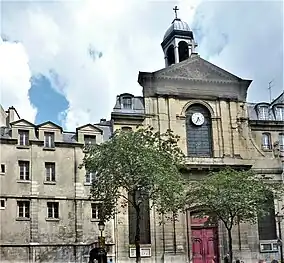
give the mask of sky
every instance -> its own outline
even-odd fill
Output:
[[[161,44],[164,34],[174,18],[173,6],[178,5],[179,9],[178,16],[189,24],[199,45],[197,50],[200,56],[242,78],[253,80],[248,92],[248,100],[252,102],[269,100],[268,83],[272,80],[272,98],[277,97],[283,90],[283,1],[270,0],[249,1],[241,0],[235,1],[227,0],[221,1],[183,0],[177,1],[158,0],[152,1],[142,0],[64,0],[10,1],[0,0],[1,17],[0,22],[0,102],[6,110],[9,106],[14,106],[22,118],[32,122],[39,123],[50,120],[70,131],[83,124],[97,122],[102,118],[109,118],[117,95],[126,92],[141,96],[142,90],[137,81],[139,71],[150,72],[164,68],[164,58]]]

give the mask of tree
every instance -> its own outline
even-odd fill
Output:
[[[91,147],[84,157],[83,164],[88,171],[97,173],[92,183],[91,196],[95,199],[101,201],[101,220],[107,221],[113,217],[116,212],[116,206],[123,200],[134,208],[136,221],[135,241],[136,253],[136,262],[140,262],[140,233],[141,211],[141,204],[146,201],[151,201],[153,206],[161,213],[165,213],[170,211],[175,213],[182,208],[182,199],[186,194],[184,181],[179,169],[184,160],[184,156],[178,145],[179,136],[174,135],[169,129],[166,133],[162,134],[155,132],[152,127],[140,128],[135,131],[125,131],[117,130],[110,140],[98,145]]]
[[[238,171],[231,168],[226,168],[217,172],[213,172],[206,177],[192,184],[191,190],[188,193],[188,200],[190,200],[188,204],[192,209],[198,207],[197,212],[199,216],[208,216],[208,223],[218,220],[222,220],[228,234],[229,259],[231,263],[233,259],[232,242],[232,231],[233,225],[243,222],[255,223],[258,216],[264,216],[269,210],[267,203],[269,197],[273,193],[275,198],[280,197],[283,190],[281,184],[274,183],[270,178],[255,175],[252,170],[244,171]]]

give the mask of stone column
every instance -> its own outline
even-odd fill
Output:
[[[175,65],[177,63],[179,63],[179,57],[178,46],[174,46],[175,61]]]
[[[168,67],[168,58],[165,54],[164,58],[165,60],[165,67]]]
[[[175,59],[175,63],[179,63],[179,56],[178,47],[178,43],[176,39],[174,41],[174,49]]]

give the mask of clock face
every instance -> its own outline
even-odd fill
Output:
[[[193,124],[198,125],[196,126],[201,126],[204,122],[204,117],[202,113],[197,113],[199,112],[193,114],[191,119],[192,119]]]

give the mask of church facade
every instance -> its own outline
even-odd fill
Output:
[[[1,221],[1,262],[87,262],[89,251],[99,234],[98,227],[98,204],[88,198],[93,175],[78,168],[84,155],[84,145],[107,141],[114,130],[121,129],[135,129],[140,125],[149,125],[158,131],[163,132],[170,129],[181,138],[179,143],[186,156],[187,176],[193,179],[205,176],[211,171],[216,171],[228,166],[237,169],[252,169],[260,175],[272,177],[276,181],[283,183],[284,132],[284,93],[271,102],[247,103],[247,92],[252,81],[238,77],[201,58],[197,53],[193,33],[185,21],[175,18],[167,31],[161,44],[165,57],[165,68],[154,72],[139,72],[138,81],[143,90],[143,96],[134,96],[128,93],[118,95],[112,112],[110,121],[102,120],[97,124],[88,124],[77,128],[75,133],[66,132],[59,126],[51,122],[35,125],[20,118],[14,108],[1,112],[1,191],[0,195],[1,203],[0,217]],[[141,255],[143,262],[191,262],[195,263],[222,262],[224,255],[228,252],[226,231],[221,223],[213,227],[204,226],[204,220],[195,218],[191,212],[180,214],[177,221],[169,220],[170,215],[163,218],[154,210],[145,209],[143,215]],[[279,239],[279,230],[284,234],[284,220],[277,225],[275,214],[284,214],[284,200],[275,200],[271,199],[271,213],[254,225],[242,224],[235,226],[233,233],[233,248],[235,257],[248,263],[263,259],[269,262],[273,259],[280,259]],[[131,214],[127,206],[111,221],[107,223],[105,232],[108,254],[116,262],[135,262]]]

